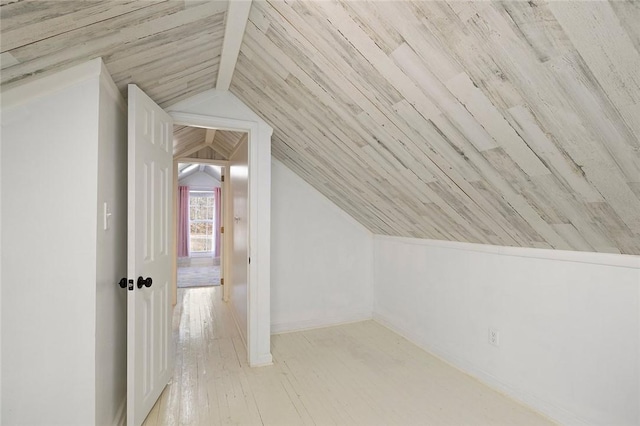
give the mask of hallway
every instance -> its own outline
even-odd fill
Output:
[[[182,288],[211,286],[217,286],[221,284],[221,274],[220,259],[213,259],[208,257],[206,258],[199,258],[189,259],[189,263],[179,261],[177,275],[177,287]]]

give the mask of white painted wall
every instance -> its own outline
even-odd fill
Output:
[[[122,123],[123,115],[114,106],[116,101],[107,97],[101,102],[100,74],[104,69],[100,60],[95,60],[66,71],[3,93],[1,183],[2,187],[1,240],[2,276],[2,424],[44,424],[89,425],[105,418],[105,424],[113,422],[116,408],[125,396],[119,389],[125,371],[120,352],[127,333],[121,333],[122,323],[119,295],[113,290],[127,248],[122,243],[127,232],[121,219],[123,195],[115,193],[121,178],[115,175],[122,171],[126,177],[126,166],[117,162],[124,158],[114,145],[122,133],[122,127],[113,126],[114,122]],[[111,236],[98,230],[102,214],[99,204],[112,198],[115,211]],[[99,123],[99,111],[104,113],[103,122]]]
[[[95,343],[96,202],[97,172],[98,82],[96,78],[75,85],[59,92],[7,110],[3,110],[2,120],[3,144],[2,184],[3,206],[2,218],[3,308],[3,376],[2,391],[4,405],[2,424],[55,424],[84,425],[93,423],[95,408],[94,391]],[[73,126],[68,122],[73,116]]]
[[[322,326],[371,318],[373,305],[373,265],[372,234],[366,229],[275,158],[272,162],[272,259],[271,278],[272,332],[278,332]]]
[[[640,257],[497,247],[376,236],[374,240],[374,264],[375,318],[427,350],[565,424],[640,425]],[[488,327],[500,330],[500,347],[488,345]]]
[[[201,190],[211,190],[215,187],[220,187],[221,185],[220,181],[216,179],[207,173],[199,171],[197,171],[179,180],[179,185],[184,186],[188,186],[192,189]]]
[[[230,286],[229,293],[232,311],[245,342],[247,342],[248,306],[248,260],[249,256],[248,243],[249,230],[248,215],[248,142],[243,141],[239,147],[234,157],[230,158],[230,178],[232,214],[232,226],[231,230],[232,236],[231,274],[224,284]]]

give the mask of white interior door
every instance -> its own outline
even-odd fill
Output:
[[[127,426],[141,425],[171,377],[173,369],[173,357],[171,339],[171,305],[170,289],[173,237],[171,232],[172,180],[173,165],[172,152],[172,118],[135,85],[129,84],[128,89],[128,274],[129,283],[127,317]]]

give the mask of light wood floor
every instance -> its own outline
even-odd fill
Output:
[[[552,423],[525,407],[505,397],[430,355],[396,334],[372,321],[272,336],[273,367],[250,368],[247,364],[245,350],[227,306],[221,299],[221,287],[179,289],[179,301],[175,312],[174,331],[177,352],[174,378],[148,416],[145,425],[348,425],[547,425]]]

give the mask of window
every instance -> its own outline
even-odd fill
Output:
[[[213,251],[214,225],[214,199],[213,192],[209,191],[190,191],[189,217],[190,223],[190,249],[191,253],[204,253]]]

